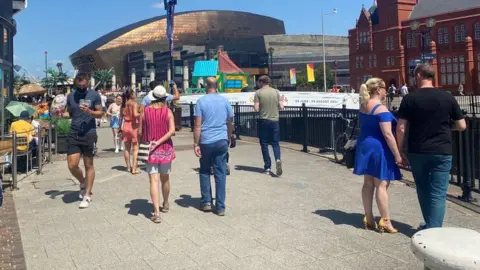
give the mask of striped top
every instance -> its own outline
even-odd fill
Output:
[[[160,140],[164,135],[168,133],[169,129],[169,109],[166,105],[160,108],[154,108],[147,106],[144,112],[143,123],[143,127],[142,138],[144,142],[148,142]],[[168,139],[167,141],[159,146],[151,152],[149,156],[148,163],[155,164],[162,164],[169,163],[175,159],[175,154],[172,140]]]

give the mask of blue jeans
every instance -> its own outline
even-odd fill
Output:
[[[221,211],[225,209],[226,179],[228,144],[228,140],[222,140],[209,144],[200,144],[201,155],[200,162],[200,173],[199,171],[201,194],[201,204],[203,205],[212,204],[212,199],[210,177],[211,169],[212,165],[214,169],[214,175],[216,190],[215,201],[216,199],[216,210]]]
[[[410,154],[409,159],[411,166],[413,175],[415,180],[418,198],[421,209],[427,228],[431,228],[442,227],[445,214],[446,203],[446,199],[450,176],[450,172],[452,165],[452,156],[448,155],[420,154]]]
[[[259,128],[259,139],[261,147],[264,163],[264,170],[271,169],[271,160],[268,148],[268,145],[271,144],[273,149],[275,160],[281,160],[281,155],[279,143],[280,137],[280,126],[278,121],[274,121],[262,119],[258,122]]]

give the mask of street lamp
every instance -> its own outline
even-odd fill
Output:
[[[63,73],[63,70],[62,65],[64,65],[60,62],[58,63],[56,64],[58,65],[56,65],[58,69],[59,73]]]
[[[336,8],[332,10],[334,11],[330,13],[323,13],[323,10],[322,13],[322,41],[323,59],[323,65],[324,91],[327,92],[326,72],[326,59],[325,44],[324,25],[324,16],[333,15],[337,14],[338,12],[338,10]]]
[[[430,18],[425,21],[425,26],[426,26],[428,30],[423,32],[421,31],[417,33],[416,32],[420,27],[420,22],[416,21],[413,21],[410,25],[410,27],[414,35],[416,34],[420,35],[422,44],[421,45],[421,63],[425,63],[425,58],[426,42],[425,38],[426,34],[430,35],[431,38],[431,32],[433,28],[434,28],[436,24],[436,20],[434,18]]]
[[[273,47],[270,47],[268,50],[270,58],[270,65],[269,72],[269,76],[272,80],[273,72],[273,54],[275,50]]]
[[[177,4],[177,0],[164,0],[164,6],[167,13],[167,30],[166,30],[168,41],[169,39],[170,59],[170,78],[167,79],[170,80],[170,84],[171,94],[173,94],[174,71],[173,51],[174,49],[174,21],[175,5]]]

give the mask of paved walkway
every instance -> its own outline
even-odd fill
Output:
[[[227,210],[225,218],[201,212],[196,208],[199,204],[198,161],[192,152],[192,133],[182,132],[175,137],[177,160],[174,164],[172,176],[171,212],[163,215],[163,224],[154,224],[147,219],[152,207],[150,202],[147,175],[132,176],[123,171],[123,161],[120,155],[100,153],[101,158],[96,160],[97,175],[91,208],[79,211],[77,197],[78,186],[70,177],[64,160],[46,166],[42,176],[34,176],[21,182],[14,196],[26,262],[28,269],[413,269],[423,269],[409,249],[409,238],[414,232],[411,226],[417,226],[420,216],[415,190],[400,184],[391,187],[391,210],[395,225],[402,233],[394,235],[382,235],[362,230],[361,178],[353,176],[350,171],[322,158],[290,150],[283,150],[284,174],[281,178],[271,177],[260,173],[262,165],[258,144],[242,142],[230,152],[234,169],[227,181]],[[480,230],[480,216],[449,202],[446,220],[448,226],[460,226]],[[99,144],[100,148],[111,148],[110,130],[101,129]]]

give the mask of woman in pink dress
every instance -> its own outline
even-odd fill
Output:
[[[171,170],[171,164],[175,157],[174,147],[171,138],[175,133],[175,126],[174,117],[171,111],[166,104],[167,90],[162,86],[157,86],[154,90],[150,92],[148,96],[152,103],[146,107],[143,114],[142,133],[142,138],[143,142],[147,142],[151,144],[146,170],[149,175],[150,183],[150,193],[154,208],[154,213],[151,219],[154,223],[161,223],[160,215],[159,194],[159,182],[161,182],[162,188],[163,201],[162,212],[167,213],[169,210],[169,200],[170,187],[169,174]]]
[[[125,149],[124,156],[127,168],[127,170],[133,174],[139,174],[140,172],[137,168],[138,151],[139,151],[138,143],[139,113],[139,109],[138,105],[135,100],[136,96],[135,92],[128,90],[123,94],[122,99],[123,101],[121,109],[121,124],[123,120],[122,131],[122,135],[124,143]],[[131,164],[130,162],[131,156],[133,156]]]

